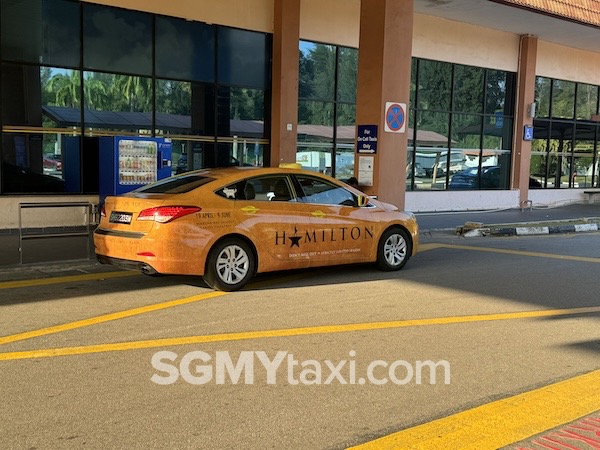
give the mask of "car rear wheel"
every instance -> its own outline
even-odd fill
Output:
[[[377,265],[381,270],[390,271],[400,270],[405,265],[409,258],[411,253],[411,242],[407,232],[400,228],[391,228],[384,232],[378,244]]]
[[[206,272],[203,278],[206,283],[212,288],[223,291],[234,291],[239,289],[245,285],[253,276],[255,271],[255,264],[254,253],[248,244],[240,239],[232,238],[228,238],[216,244],[209,254],[207,263]]]

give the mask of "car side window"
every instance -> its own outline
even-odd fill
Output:
[[[276,176],[260,176],[243,180],[225,187],[216,191],[216,194],[229,199],[242,200],[271,201],[293,202],[297,201],[294,194],[287,176],[282,175]]]
[[[296,177],[304,193],[304,200],[306,203],[317,204],[352,206],[357,206],[357,197],[351,192],[342,187],[324,180],[314,177],[305,176],[301,175]]]

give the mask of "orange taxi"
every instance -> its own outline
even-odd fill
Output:
[[[396,207],[365,196],[359,191],[329,176],[295,168],[267,168],[236,167],[193,171],[159,181],[118,197],[107,197],[102,212],[101,221],[94,234],[95,251],[99,262],[124,268],[139,270],[148,275],[163,274],[199,275],[214,289],[232,291],[243,287],[256,273],[352,263],[375,263],[380,269],[388,271],[399,270],[416,251],[418,242],[418,225],[413,214],[400,211]]]

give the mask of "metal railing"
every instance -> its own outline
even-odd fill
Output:
[[[97,223],[98,205],[88,202],[33,202],[31,203],[19,203],[19,223],[19,245],[20,263],[23,264],[23,242],[27,240],[56,238],[73,237],[86,237],[86,256],[90,259],[90,234],[92,230],[92,226]],[[83,225],[86,231],[73,231],[42,233],[29,233],[24,230],[28,230],[24,225],[23,209],[40,209],[42,208],[82,208],[83,214]],[[79,228],[77,226],[69,228]],[[29,227],[32,228],[41,228],[39,227]]]

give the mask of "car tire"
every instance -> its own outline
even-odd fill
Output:
[[[234,291],[241,288],[254,276],[255,270],[255,259],[253,250],[247,243],[240,239],[236,238],[226,238],[215,245],[211,250],[208,256],[206,270],[203,278],[206,283],[214,289],[222,291]]]
[[[395,227],[385,231],[381,237],[378,245],[377,258],[377,265],[380,270],[387,271],[394,271],[402,269],[410,257],[412,250],[411,240],[407,232],[401,228]]]

